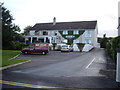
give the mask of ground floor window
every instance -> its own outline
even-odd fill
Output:
[[[80,43],[80,41],[78,40],[74,40],[73,43]]]
[[[64,43],[67,43],[67,40],[63,40]]]

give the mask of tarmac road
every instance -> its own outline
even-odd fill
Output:
[[[95,49],[87,53],[73,52],[68,52],[62,53],[58,51],[52,51],[47,55],[22,55],[16,59],[25,59],[32,60],[32,62],[28,63],[8,69],[3,71],[3,80],[14,82],[18,82],[28,84],[38,85],[41,86],[55,87],[74,88],[118,88],[118,86],[116,82],[115,81],[100,73],[100,70],[105,70],[106,68],[106,58],[105,53],[103,49]],[[9,88],[9,85],[3,85],[3,88]]]

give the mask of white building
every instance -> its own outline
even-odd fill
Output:
[[[56,20],[54,17],[53,22],[49,23],[38,23],[36,24],[31,28],[26,32],[28,32],[26,36],[25,37],[25,42],[27,42],[28,44],[28,42],[32,43],[36,41],[47,42],[51,44],[52,43],[58,43],[56,44],[65,43],[88,43],[94,46],[95,47],[97,47],[97,33],[98,35],[97,21],[85,21],[69,22],[56,22]]]

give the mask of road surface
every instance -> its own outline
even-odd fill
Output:
[[[34,85],[50,87],[54,87],[73,88],[118,88],[118,86],[115,81],[100,73],[100,70],[105,70],[106,68],[106,58],[105,53],[103,49],[95,49],[91,51],[86,53],[84,51],[83,53],[77,52],[68,52],[62,53],[59,51],[52,51],[47,55],[22,55],[16,59],[25,59],[32,60],[32,62],[28,63],[8,69],[3,71],[3,80],[6,81],[20,83]],[[3,88],[7,88],[16,86],[18,85],[14,85],[8,84],[3,83]],[[21,88],[23,87],[27,87],[25,86],[21,86]]]

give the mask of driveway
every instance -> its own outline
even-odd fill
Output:
[[[84,54],[86,53],[84,52],[67,52],[55,51],[51,51],[46,55],[37,54],[29,55],[31,54],[26,55],[22,55],[22,54],[17,58],[15,59],[18,60],[31,60],[31,62],[29,63],[24,64],[16,67],[17,68],[12,68],[12,70],[15,69],[21,69],[19,68],[23,69],[28,68],[35,67],[39,66],[40,67],[50,64],[51,64],[59,62],[68,61],[75,58],[83,55]]]
[[[83,52],[84,53],[76,52],[68,52],[62,53],[59,51],[52,51],[47,55],[22,55],[16,59],[22,59],[33,60],[29,63],[28,63],[18,66],[14,68],[11,68],[7,70],[3,71],[3,80],[19,82],[24,83],[28,83],[37,85],[52,86],[56,87],[75,88],[117,88],[118,86],[115,81],[109,78],[105,75],[101,73],[100,74],[100,70],[105,70],[106,68],[106,58],[105,53],[103,49],[95,49],[90,52],[87,53]],[[2,85],[5,86],[6,88],[6,85]],[[9,87],[8,85],[7,87]]]

